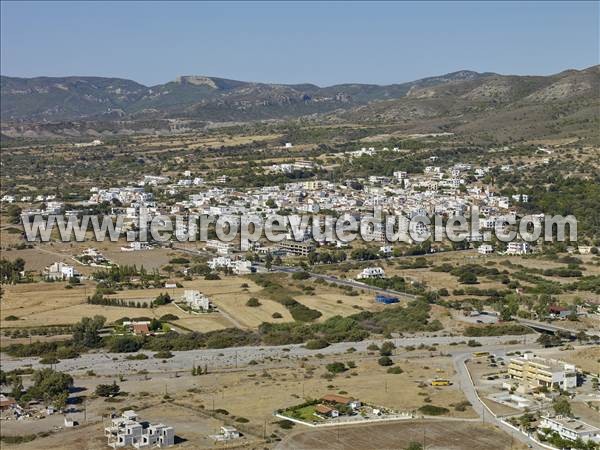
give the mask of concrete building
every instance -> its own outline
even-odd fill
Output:
[[[492,245],[488,244],[483,244],[478,247],[478,253],[483,255],[492,254],[494,251]]]
[[[235,427],[227,426],[222,426],[219,434],[209,436],[216,441],[227,441],[240,438],[241,436],[239,431]]]
[[[508,366],[508,373],[510,377],[535,386],[547,387],[549,390],[560,389],[565,390],[577,387],[577,372],[575,366],[561,361],[542,358],[537,357],[529,352],[524,355],[525,356],[512,358]]]
[[[66,264],[62,262],[55,262],[55,263],[47,267],[44,272],[49,279],[56,280],[63,280],[72,278],[78,276],[79,274],[74,267]]]
[[[562,438],[575,441],[575,440],[580,439],[585,442],[591,441],[594,442],[600,442],[600,429],[577,419],[559,416],[553,417],[546,416],[542,418],[539,429],[549,429],[558,433]]]
[[[209,298],[205,296],[196,290],[185,290],[184,292],[183,301],[193,310],[198,310],[207,311],[210,309],[211,305]]]
[[[510,242],[507,247],[506,254],[513,255],[521,255],[526,254],[530,252],[530,246],[528,243],[524,242]]]
[[[239,275],[248,274],[252,273],[254,269],[251,261],[244,259],[233,260],[230,258],[225,256],[222,256],[211,259],[208,263],[208,266],[213,270],[221,268],[229,268],[234,274]]]
[[[174,445],[175,432],[174,434],[174,428],[161,423],[157,424],[150,424],[146,422],[140,422],[136,413],[131,410],[127,410],[119,417],[111,419],[111,425],[105,428],[105,435],[107,438],[107,444],[114,449],[130,446],[135,448],[168,447]]]
[[[308,241],[298,242],[291,240],[286,240],[279,243],[279,248],[284,251],[295,255],[306,256],[310,253],[315,250],[315,246],[313,242]]]

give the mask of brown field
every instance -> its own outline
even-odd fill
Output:
[[[253,422],[262,420],[276,409],[292,406],[302,402],[302,397],[317,398],[329,392],[346,391],[350,395],[368,403],[397,409],[401,411],[414,411],[425,404],[424,399],[430,397],[431,404],[448,407],[452,417],[476,417],[470,407],[463,412],[455,411],[450,405],[463,401],[464,397],[457,384],[446,387],[417,386],[422,382],[426,383],[435,376],[452,377],[454,373],[450,358],[429,358],[420,362],[395,357],[397,363],[405,372],[398,375],[385,373],[387,369],[378,365],[375,356],[362,359],[360,355],[348,355],[322,359],[311,358],[308,362],[290,361],[291,368],[270,369],[265,377],[265,372],[248,370],[241,372],[220,373],[218,377],[204,376],[192,380],[202,391],[199,395],[181,400],[190,405],[200,403],[211,404],[213,397],[217,403],[216,408],[225,408],[234,415],[246,417]],[[357,367],[328,381],[320,376],[326,373],[325,364],[334,361],[355,361]]]
[[[167,370],[147,374],[136,373],[138,366],[134,361],[119,380],[117,374],[110,376],[79,375],[75,377],[75,384],[87,398],[88,421],[97,421],[112,410],[136,409],[144,419],[159,421],[175,426],[176,434],[183,439],[182,448],[207,448],[210,443],[206,441],[206,435],[214,433],[223,420],[247,433],[247,439],[255,442],[266,426],[267,436],[274,432],[281,436],[286,433],[276,424],[272,414],[274,410],[302,403],[303,397],[316,398],[330,392],[345,392],[368,403],[410,412],[426,403],[424,399],[429,397],[432,404],[450,408],[449,416],[459,419],[476,417],[470,407],[463,412],[456,411],[450,405],[463,401],[464,397],[456,384],[446,387],[417,386],[436,376],[454,377],[451,358],[437,357],[422,359],[405,359],[405,355],[413,356],[412,352],[393,358],[405,372],[399,375],[387,374],[385,369],[376,363],[378,355],[356,354],[323,358],[309,357],[307,361],[282,359],[278,360],[266,360],[258,365],[194,376],[187,371],[174,372]],[[57,433],[20,446],[25,449],[42,448],[75,450],[80,448],[99,449],[105,446],[100,424]],[[23,435],[51,429],[62,424],[62,416],[57,415],[39,420],[5,422],[1,433],[9,435]],[[126,395],[113,404],[91,395],[97,385],[109,383],[114,379]],[[354,360],[357,367],[328,381],[323,378],[326,363],[333,361]],[[213,409],[226,409],[230,414],[216,419],[208,417]],[[245,417],[249,422],[241,424],[235,421],[235,417]],[[166,391],[170,397],[166,403],[163,397]],[[81,374],[88,368],[81,366]],[[353,426],[341,430],[354,430]],[[197,366],[202,366],[202,361],[197,361]]]
[[[451,450],[474,449],[499,450],[513,448],[523,448],[512,442],[510,436],[494,427],[477,423],[454,421],[433,421],[427,420],[416,422],[401,422],[351,427],[344,427],[303,431],[299,431],[291,435],[278,445],[278,449],[310,450],[329,449],[359,450],[374,449],[398,449],[405,448],[412,442],[425,443],[426,448]]]
[[[596,346],[592,346],[590,347],[582,347],[571,350],[560,350],[555,348],[536,351],[542,356],[561,360],[575,365],[585,371],[598,374],[600,373],[600,347]]]

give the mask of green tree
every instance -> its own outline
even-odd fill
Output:
[[[267,253],[265,257],[265,267],[267,270],[271,270],[273,259],[273,257],[271,253]]]
[[[73,341],[77,344],[89,348],[94,348],[99,347],[102,343],[102,339],[100,335],[100,329],[105,325],[106,318],[102,316],[97,315],[92,318],[86,317],[82,318],[81,321],[73,326]]]
[[[569,417],[572,416],[571,406],[567,398],[563,396],[560,396],[553,401],[552,406],[553,409],[556,414]]]

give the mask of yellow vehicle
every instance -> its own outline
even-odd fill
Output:
[[[435,379],[431,381],[431,385],[434,386],[448,386],[450,385],[450,381],[446,379]]]
[[[480,351],[478,352],[473,352],[473,356],[476,357],[480,357],[489,356],[490,354],[489,352],[485,351]]]

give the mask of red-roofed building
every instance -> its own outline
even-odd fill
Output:
[[[3,394],[0,394],[0,411],[4,411],[9,409],[15,405],[17,404],[14,398],[4,396]]]
[[[343,405],[348,406],[354,410],[361,406],[361,402],[358,400],[352,398],[339,395],[335,394],[327,394],[320,399],[326,403],[336,405],[334,404],[339,404]]]
[[[329,417],[338,417],[339,415],[339,411],[335,409],[328,406],[321,404],[319,404],[315,406],[315,413],[320,416]]]
[[[133,333],[137,335],[146,335],[150,333],[149,327],[147,323],[134,323],[132,327]]]
[[[560,306],[556,305],[553,305],[549,306],[549,312],[551,316],[551,317],[558,318],[567,318],[570,314],[570,310],[567,308]]]

